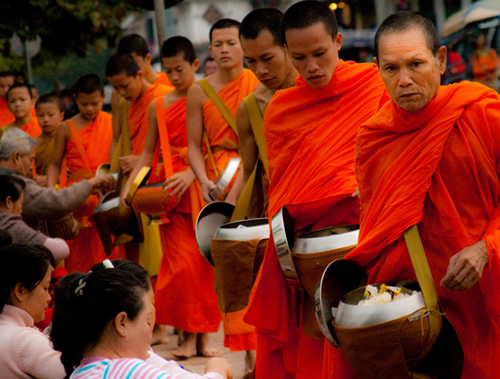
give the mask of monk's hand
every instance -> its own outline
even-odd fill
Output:
[[[130,173],[134,168],[139,158],[139,156],[131,155],[127,155],[129,156],[124,156],[119,158],[119,162],[121,171],[125,174]]]
[[[446,275],[442,278],[440,285],[450,290],[457,291],[465,290],[470,288],[478,282],[482,275],[484,267],[488,261],[488,255],[486,242],[483,240],[465,248],[450,258],[450,260]]]
[[[358,198],[359,200],[359,188],[356,188],[354,192],[351,195],[352,198]]]
[[[164,190],[172,190],[171,194],[180,197],[183,195],[192,183],[195,177],[191,169],[190,169],[180,172],[174,174],[164,182]]]
[[[202,182],[201,185],[202,190],[203,198],[205,202],[210,203],[214,201],[210,196],[210,191],[216,188],[215,184],[211,181],[207,179],[207,180]]]

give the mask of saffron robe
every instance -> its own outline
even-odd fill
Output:
[[[132,155],[140,155],[144,148],[146,140],[148,124],[147,116],[150,103],[156,98],[165,95],[170,92],[174,88],[157,84],[153,84],[135,101],[130,106],[128,113],[130,134],[132,150]]]
[[[369,283],[377,283],[397,279],[416,279],[403,236],[404,231],[417,223],[440,301],[461,342],[465,360],[462,378],[496,378],[500,376],[498,361],[500,354],[500,259],[498,254],[500,246],[500,180],[500,147],[498,140],[500,129],[500,99],[497,93],[477,83],[463,82],[440,88],[437,95],[419,112],[412,113],[402,110],[391,101],[363,126],[357,138],[355,165],[362,207],[359,245],[346,257],[366,267]],[[445,275],[451,256],[481,240],[486,240],[489,258],[480,281],[470,289],[458,292],[440,286],[440,281]],[[342,378],[349,377],[349,368],[332,359],[334,377]]]
[[[42,134],[42,131],[39,125],[36,117],[32,117],[32,119],[26,124],[20,127],[19,129],[25,132],[33,138],[36,138]],[[5,132],[9,127],[10,126],[6,125],[1,128],[1,132]]]
[[[87,179],[94,175],[99,165],[108,162],[109,156],[109,150],[112,138],[112,132],[111,115],[101,111],[93,121],[78,131],[89,162],[91,172],[89,173],[75,142],[73,135],[66,143],[66,157],[69,174],[68,181],[68,186],[72,183]],[[105,252],[96,228],[88,218],[92,215],[95,208],[98,204],[98,199],[96,195],[91,195],[85,204],[80,207],[74,214],[82,225],[79,234],[75,239],[67,241],[70,248],[70,255],[65,261],[66,269],[70,272],[76,271],[87,272],[96,263],[108,258]]]
[[[155,84],[157,84],[172,87],[172,91],[173,89],[173,87],[167,76],[164,72],[157,72],[158,76],[154,83]]]
[[[213,285],[214,280],[212,267],[202,257],[196,243],[191,206],[192,201],[201,205],[202,200],[201,189],[195,179],[189,189],[185,192],[176,208],[169,212],[167,223],[160,225],[160,231],[163,254],[157,278],[155,292],[156,319],[158,324],[171,325],[186,332],[208,333],[215,332],[219,329],[221,318]],[[165,109],[165,115],[166,125],[158,125],[158,128],[167,128],[171,152],[171,160],[174,173],[181,172],[189,169],[187,153],[186,98],[184,97]],[[159,182],[166,180],[164,170],[162,170]]]
[[[270,176],[269,205],[270,225],[272,216],[285,204],[295,222],[296,230],[313,230],[329,226],[357,223],[359,204],[351,196],[357,186],[354,175],[354,142],[361,123],[369,119],[387,99],[385,88],[375,65],[340,61],[329,84],[319,89],[310,88],[300,76],[295,87],[276,92],[264,115],[264,127]],[[324,341],[311,338],[304,333],[297,318],[296,296],[301,299],[302,287],[296,283],[285,279],[278,261],[272,235],[254,287],[246,321],[256,326],[258,342],[256,369],[257,378],[321,378]]]
[[[0,126],[3,126],[8,125],[14,122],[15,121],[15,117],[9,110],[7,105],[7,101],[3,99],[0,99]]]
[[[209,98],[204,104],[202,109],[203,117],[203,125],[211,147],[214,151],[213,156],[218,173],[223,171],[230,159],[239,156],[238,148],[239,140],[236,134],[229,125],[215,105]],[[223,316],[225,335],[224,345],[233,351],[244,350],[255,350],[255,338],[253,335],[254,328],[243,321],[243,317],[246,312],[246,308],[241,311],[228,314]],[[236,117],[237,109],[243,98],[252,92],[260,82],[250,70],[244,69],[241,74],[221,89],[218,93],[219,96],[231,113]],[[210,158],[206,156],[206,166],[208,178],[214,182],[217,176]]]

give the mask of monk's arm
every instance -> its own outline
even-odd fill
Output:
[[[186,102],[188,141],[188,158],[191,169],[200,183],[202,190],[204,200],[208,202],[212,201],[209,196],[209,191],[216,187],[208,177],[202,149],[203,133],[203,116],[202,112],[204,95],[201,87],[196,83],[190,87],[187,95]]]
[[[147,166],[151,166],[154,157],[158,136],[158,129],[156,111],[155,102],[153,101],[150,105],[148,111],[148,128],[145,146],[144,149],[138,159],[137,163],[131,173],[126,183],[122,192],[121,202],[125,207],[126,203],[125,200],[132,183],[142,167]]]
[[[54,152],[47,171],[47,187],[52,188],[57,184],[59,180],[60,174],[61,165],[65,155],[66,149],[66,144],[71,135],[68,126],[66,122],[63,122],[57,130],[55,137]]]
[[[121,102],[119,94],[113,89],[111,100],[112,122],[112,126],[113,130],[112,139],[109,156],[109,162],[112,162],[112,158],[121,134]]]

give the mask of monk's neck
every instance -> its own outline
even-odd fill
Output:
[[[32,119],[31,111],[28,115],[20,119],[16,119],[16,121],[14,121],[12,125],[20,128],[21,127],[28,124]]]
[[[154,84],[157,79],[159,75],[152,67],[149,67],[144,74],[144,79],[149,82],[149,83]]]
[[[93,120],[83,117],[80,113],[78,114],[72,118],[73,121],[77,130],[80,130],[84,128],[88,125],[95,121],[95,117]]]
[[[242,74],[243,70],[242,66],[238,65],[230,69],[219,69],[219,70],[216,75],[218,75],[219,81],[223,86],[227,85],[228,84]]]
[[[278,90],[289,88],[295,86],[297,75],[297,71],[292,67],[289,73],[288,74],[280,87],[281,88],[275,89]]]
[[[138,97],[135,101],[138,101],[149,89],[153,84],[149,83],[143,76],[141,84],[141,89],[140,93]]]

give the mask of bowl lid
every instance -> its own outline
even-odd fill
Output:
[[[238,240],[242,241],[254,239],[268,239],[270,235],[268,219],[266,218],[257,218],[253,219],[250,219],[222,224],[217,230],[214,237],[215,239],[230,240]]]
[[[356,245],[358,241],[359,231],[359,225],[347,225],[343,226],[338,226],[330,227],[310,232],[302,235],[296,238],[292,249],[294,253],[315,253],[347,247]]]

